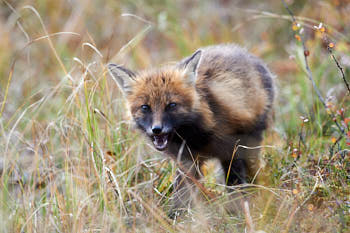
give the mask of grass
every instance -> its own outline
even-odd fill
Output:
[[[304,30],[300,35],[300,27],[295,31],[285,9],[280,1],[272,1],[267,5],[251,1],[233,4],[228,1],[213,2],[209,1],[192,2],[188,1],[94,1],[89,3],[78,0],[73,3],[69,1],[2,1],[0,11],[0,197],[0,228],[2,232],[131,232],[237,232],[259,230],[267,232],[347,232],[350,225],[350,197],[349,110],[350,98],[340,72],[327,49],[330,40],[335,46],[332,51],[344,69],[346,78],[349,82],[349,18],[347,1],[315,1],[288,3]],[[236,214],[228,214],[224,209],[231,195],[224,190],[222,172],[214,161],[203,168],[206,176],[202,183],[205,189],[215,197],[197,201],[190,213],[173,220],[167,218],[173,178],[177,167],[174,162],[156,152],[130,127],[120,91],[107,74],[105,66],[108,62],[124,64],[133,69],[141,69],[178,60],[203,45],[234,42],[242,45],[265,60],[277,77],[278,93],[275,109],[275,124],[266,132],[262,154],[266,166],[259,179],[259,183],[250,187],[249,207]],[[304,37],[310,53],[308,57],[312,73],[316,83],[326,101],[327,109],[323,107],[306,75],[302,43],[293,37],[295,33]],[[338,129],[330,112],[344,130],[344,134]],[[325,27],[325,32],[315,28],[321,21]]]

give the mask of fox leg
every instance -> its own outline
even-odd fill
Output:
[[[242,200],[246,200],[249,199],[249,195],[245,195],[250,191],[245,188],[247,186],[229,187],[230,186],[246,184],[253,181],[256,182],[256,178],[261,167],[260,150],[258,147],[260,144],[260,140],[251,140],[248,142],[254,142],[243,148],[241,147],[237,149],[232,160],[222,160],[221,162],[223,169],[225,173],[225,178],[226,184],[230,193],[230,200],[225,206],[226,212],[233,214],[237,214],[241,213],[242,207]]]
[[[259,149],[250,149],[240,148],[232,161],[230,160],[225,160],[221,161],[221,163],[225,173],[225,179],[228,186],[236,185],[248,183],[252,181],[257,182],[258,174],[259,170],[263,167],[264,163],[261,158]]]
[[[225,177],[226,185],[230,186],[235,185],[243,184],[247,183],[247,169],[245,161],[241,159],[237,159],[232,161],[222,161],[221,163],[225,173]]]
[[[260,156],[260,147],[262,139],[262,132],[256,132],[255,135],[240,135],[236,137],[240,139],[239,144],[234,150],[234,155],[231,151],[231,158],[226,157],[221,160],[221,163],[225,173],[225,177],[227,181],[228,186],[243,184],[250,182],[253,180],[256,181],[256,176],[260,169],[263,164],[262,160]]]
[[[175,180],[173,184],[174,189],[173,194],[171,198],[171,209],[168,217],[174,218],[177,214],[178,215],[186,211],[191,206],[194,199],[196,195],[196,185],[193,180],[198,180],[201,176],[199,171],[200,163],[189,160],[190,161],[182,161],[179,163],[179,167],[176,172],[176,176]]]
[[[243,191],[241,187],[233,187],[236,185],[247,184],[248,173],[246,163],[243,159],[235,159],[233,160],[227,160],[221,161],[222,167],[224,171],[224,176],[227,187],[227,191],[229,192],[228,198],[223,205],[227,213],[234,215],[240,214],[242,209],[241,204]]]

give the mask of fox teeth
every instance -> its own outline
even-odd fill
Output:
[[[156,148],[156,149],[161,150],[165,149],[167,145],[168,140],[167,139],[168,135],[159,135],[161,136],[156,135],[158,136],[153,136],[153,143]]]

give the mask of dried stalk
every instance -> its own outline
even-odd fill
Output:
[[[318,88],[314,80],[312,72],[309,66],[308,58],[309,52],[305,44],[305,40],[302,35],[300,37],[304,53],[305,69],[306,67],[307,75],[308,79],[310,80],[316,93],[318,97],[318,98],[326,110],[328,109],[327,105]],[[336,119],[335,115],[331,112],[329,115],[331,118],[335,123],[342,135],[345,135],[345,131],[344,131],[343,127],[340,126]],[[294,24],[297,25],[297,22],[295,17],[293,13],[289,8],[285,1],[286,0],[281,0],[284,6],[290,15]]]

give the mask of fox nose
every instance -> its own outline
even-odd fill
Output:
[[[152,132],[155,134],[160,134],[162,131],[162,127],[159,125],[154,126],[152,128]]]

